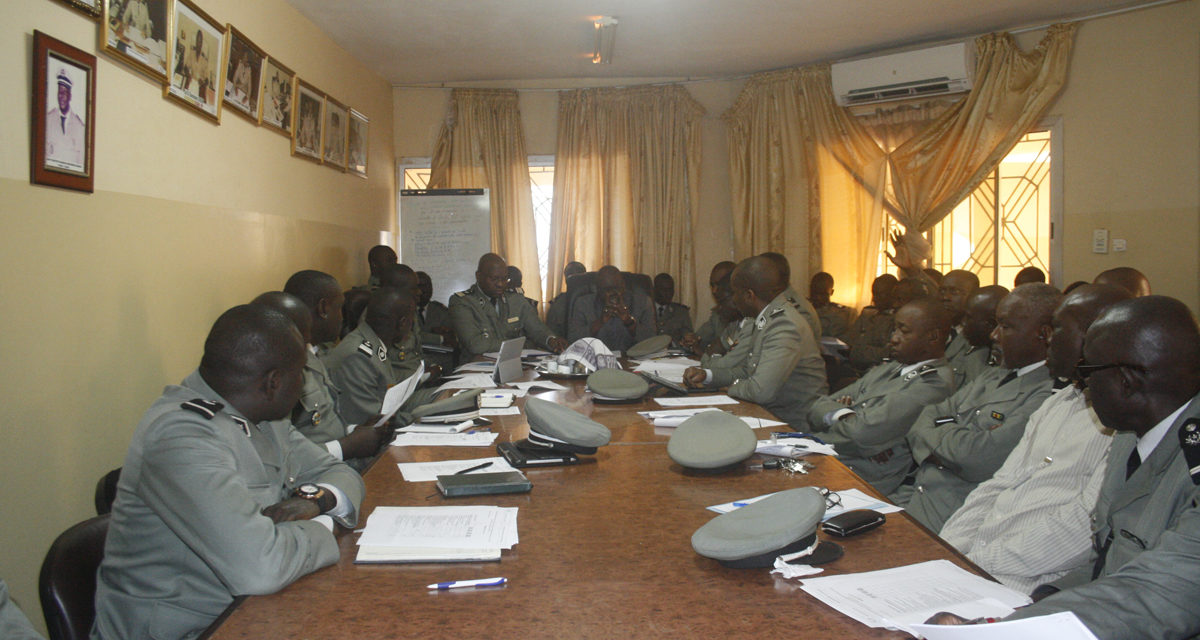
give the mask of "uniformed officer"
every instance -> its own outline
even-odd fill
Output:
[[[891,497],[921,523],[936,532],[962,503],[973,488],[991,476],[1003,463],[1022,435],[1028,418],[1052,392],[1052,383],[1045,361],[1053,311],[1061,300],[1061,294],[1050,285],[1030,284],[1018,288],[1001,302],[997,312],[997,327],[993,335],[1003,354],[1004,368],[980,377],[945,401],[925,408],[915,422],[907,438],[916,467]]]
[[[1071,610],[1099,639],[1184,638],[1200,634],[1200,509],[1197,505],[1200,460],[1200,330],[1187,307],[1179,301],[1160,295],[1119,302],[1106,310],[1090,327],[1085,338],[1084,361],[1076,370],[1085,383],[1095,411],[1105,425],[1116,430],[1093,520],[1093,563],[1033,592],[1036,603],[1019,610],[1008,619],[1029,618]],[[963,621],[939,616],[938,623]]]
[[[687,334],[692,332],[692,323],[689,307],[672,301],[675,293],[675,282],[673,277],[666,273],[661,273],[655,276],[653,283],[653,297],[655,305],[655,315],[658,334],[668,334],[677,343]]]
[[[961,334],[970,346],[960,357],[963,383],[955,388],[963,388],[982,373],[993,369],[999,364],[999,358],[991,336],[996,326],[996,311],[1000,302],[1009,294],[1008,288],[998,285],[989,285],[980,288],[969,298],[963,320]]]
[[[684,371],[684,383],[692,387],[727,387],[731,396],[762,405],[780,419],[794,425],[804,425],[809,407],[815,399],[828,391],[824,365],[814,336],[799,312],[799,300],[785,294],[786,284],[775,262],[763,255],[743,260],[732,273],[733,302],[747,318],[740,333],[738,343],[727,355],[712,358],[706,368],[691,367]]]
[[[416,322],[420,329],[420,341],[423,346],[442,347],[449,349],[457,349],[457,338],[451,325],[448,307],[440,302],[432,299],[433,288],[431,278],[427,272],[420,271],[416,273],[417,283],[417,303]],[[422,350],[427,364],[436,364],[443,370],[454,367],[454,353],[441,353]]]
[[[450,298],[449,309],[452,324],[457,335],[463,358],[470,359],[487,352],[498,351],[502,341],[521,336],[527,337],[527,347],[537,346],[558,353],[567,347],[566,340],[554,334],[539,318],[521,294],[505,293],[507,266],[504,258],[489,252],[480,258],[476,273],[476,284],[467,290],[458,292]]]
[[[563,271],[563,283],[564,291],[556,296],[551,302],[547,310],[546,324],[554,334],[562,336],[567,334],[567,328],[569,317],[569,299],[566,289],[566,280],[573,275],[586,273],[586,268],[581,262],[573,261],[566,265]]]
[[[831,274],[824,272],[819,272],[811,278],[809,300],[815,309],[821,324],[823,337],[831,337],[840,339],[848,343],[849,334],[855,315],[853,309],[834,302],[830,299],[834,290],[834,280]]]
[[[775,265],[785,285],[784,295],[796,301],[794,306],[809,326],[813,336],[818,340],[823,334],[819,318],[815,309],[808,299],[799,295],[792,287],[790,281],[790,263],[783,254],[776,252],[764,252],[761,256],[771,260]]]
[[[85,148],[86,126],[71,104],[72,100],[73,82],[64,68],[56,75],[57,87],[57,106],[46,113],[45,159],[64,168],[80,171],[85,170]]]
[[[359,289],[365,289],[372,290],[376,288],[380,285],[380,274],[386,266],[397,264],[398,260],[398,256],[392,247],[385,245],[376,245],[368,251],[367,259],[370,274],[366,284],[354,288]]]
[[[898,281],[894,275],[884,274],[875,278],[872,284],[872,304],[864,308],[854,323],[849,336],[851,365],[858,371],[866,371],[880,363],[888,353],[891,334],[894,328],[893,294]]]
[[[876,366],[852,385],[816,400],[808,413],[809,430],[821,433],[821,438],[836,448],[840,460],[884,495],[897,488],[911,466],[911,456],[904,437],[924,407],[948,398],[954,390],[952,372],[944,354],[950,319],[941,304],[933,298],[918,298],[897,311],[891,344],[892,360]]]
[[[624,275],[614,265],[607,265],[596,271],[596,292],[580,295],[573,304],[568,325],[568,340],[573,342],[585,337],[594,337],[600,340],[612,351],[623,351],[640,342],[656,335],[653,304],[650,298],[639,290],[626,290]]]
[[[962,269],[949,271],[943,278],[939,290],[939,295],[951,318],[952,329],[945,355],[953,370],[956,389],[965,386],[968,367],[967,361],[971,359],[986,360],[987,354],[978,348],[974,350],[964,334],[962,325],[968,301],[979,287],[978,275]]]
[[[712,298],[716,304],[711,310],[709,318],[697,329],[696,333],[686,333],[680,341],[680,345],[697,356],[708,354],[722,354],[727,351],[738,332],[737,321],[741,319],[741,315],[731,303],[731,288],[729,282],[730,275],[736,265],[730,261],[723,261],[718,263],[711,269],[709,281]]]
[[[389,344],[389,361],[393,367],[396,379],[401,382],[413,375],[423,363],[426,375],[425,382],[435,382],[441,375],[442,368],[438,363],[425,358],[422,346],[422,336],[425,331],[414,306],[412,329]],[[416,302],[420,296],[419,278],[414,270],[406,264],[391,264],[382,266],[378,272],[380,287],[390,287],[408,295]],[[432,393],[419,391],[411,401],[422,404],[430,399]]]
[[[362,319],[357,328],[345,336],[340,343],[325,356],[324,362],[335,384],[341,391],[339,410],[344,419],[354,423],[362,423],[379,414],[387,389],[401,380],[390,363],[389,346],[406,338],[412,330],[415,302],[411,296],[391,287],[383,286],[372,292]]]

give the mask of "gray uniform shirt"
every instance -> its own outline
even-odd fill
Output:
[[[527,337],[526,348],[538,347],[547,349],[549,339],[556,336],[539,318],[524,296],[517,293],[503,293],[498,300],[499,311],[476,284],[467,290],[456,293],[450,300],[449,309],[452,325],[458,337],[463,360],[469,360],[480,354],[499,350],[502,341],[522,336]]]
[[[804,425],[809,408],[815,399],[828,391],[824,363],[811,330],[799,313],[797,301],[785,292],[774,298],[755,319],[744,321],[737,342],[725,356],[710,358],[706,367],[712,371],[711,387],[729,387],[730,396],[759,404],[790,425]]]
[[[823,337],[834,337],[849,343],[849,336],[854,317],[854,310],[850,308],[833,302],[829,302],[815,307],[816,313],[820,322]]]
[[[1005,384],[1001,384],[1010,370],[999,370],[976,380],[943,402],[927,407],[916,420],[907,438],[914,460],[918,464],[913,485],[902,486],[893,496],[893,501],[905,507],[914,518],[936,532],[963,502],[972,489],[995,474],[1022,436],[1029,417],[1052,393],[1052,380],[1044,364]],[[941,461],[939,465],[927,460],[932,453]]]
[[[984,370],[989,366],[990,348],[972,346],[960,330],[954,336],[947,345],[945,356],[953,370],[956,388],[964,388],[973,377]]]
[[[680,303],[670,302],[660,310],[658,303],[654,304],[657,328],[657,333],[670,335],[677,344],[684,334],[689,333],[693,330],[689,307]]]
[[[360,424],[379,413],[388,387],[400,381],[389,361],[389,350],[365,320],[356,329],[345,336],[340,343],[325,355],[324,363],[334,383],[341,392],[339,410],[343,420],[351,424]]]
[[[912,457],[905,439],[913,423],[924,408],[949,397],[954,390],[951,367],[944,358],[919,364],[907,373],[902,373],[905,365],[893,362],[883,363],[849,386],[815,401],[807,416],[810,430],[821,433],[821,438],[836,448],[840,460],[883,494],[894,492],[911,466]],[[842,409],[854,411],[826,425],[826,416]],[[854,403],[847,407],[836,399],[845,395],[850,395]]]
[[[881,311],[872,306],[867,306],[856,320],[849,334],[850,354],[849,358],[852,366],[859,371],[865,371],[879,364],[890,351],[890,340],[894,327],[894,314],[892,308]]]
[[[316,444],[321,444],[344,437],[348,432],[347,425],[338,412],[338,398],[340,394],[321,359],[310,351],[304,368],[304,385],[299,403],[293,413],[293,426]]]
[[[591,324],[603,315],[603,302],[597,293],[590,293],[579,296],[574,303],[568,325],[568,340],[572,342],[584,337],[595,337],[601,340],[610,350],[623,352],[635,344],[656,335],[656,328],[653,304],[649,297],[638,292],[626,290],[624,301],[636,323],[635,331],[632,335],[619,318],[612,318],[593,335],[591,331]]]
[[[44,637],[37,633],[26,616],[10,598],[7,585],[4,581],[0,579],[0,638],[7,640],[44,640]]]
[[[340,522],[353,527],[364,489],[360,475],[297,432],[286,420],[253,424],[243,418],[194,371],[180,386],[169,386],[145,414],[134,435],[121,473],[106,542],[105,556],[97,576],[96,615],[92,638],[190,638],[200,634],[237,596],[273,593],[306,574],[336,562],[340,554],[333,534],[320,523],[308,520],[275,524],[260,511],[288,497],[300,483],[317,482],[335,485],[353,504],[351,515]]]

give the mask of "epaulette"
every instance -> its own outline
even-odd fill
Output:
[[[924,364],[905,375],[904,378],[907,382],[920,376],[924,376],[932,372],[936,374],[937,368],[928,364]]]
[[[944,424],[952,423],[956,423],[958,419],[954,416],[942,416],[934,418],[933,422],[935,426],[940,426]]]
[[[1189,469],[1189,473],[1194,485],[1200,485],[1200,418],[1191,418],[1184,423],[1179,431],[1180,446]]]
[[[370,341],[364,340],[357,348],[359,352],[363,354],[368,357],[371,357],[375,355],[373,346]]]
[[[460,297],[464,297],[468,295],[469,290],[462,290],[464,291],[459,291],[454,294],[456,296]]]
[[[775,317],[786,312],[784,308],[780,307],[775,309],[768,314],[768,317]]]
[[[181,403],[181,408],[198,414],[209,420],[213,419],[217,413],[223,409],[224,405],[218,402],[201,399],[197,398],[192,400]]]

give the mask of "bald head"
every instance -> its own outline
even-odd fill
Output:
[[[1030,283],[1046,283],[1046,275],[1042,270],[1036,267],[1031,266],[1021,269],[1014,278],[1014,287]]]
[[[388,265],[397,263],[398,258],[395,252],[390,246],[384,245],[378,245],[369,249],[368,256],[368,264],[371,274],[377,276],[382,268]]]
[[[309,309],[311,320],[311,334],[306,337],[311,344],[320,344],[336,341],[343,322],[342,309],[344,298],[338,281],[331,275],[315,270],[304,270],[291,275],[284,287],[284,291],[296,297]]]
[[[1089,366],[1114,365],[1087,374],[1086,383],[1093,408],[1106,426],[1117,430],[1130,431],[1142,435],[1200,391],[1200,329],[1186,305],[1172,298],[1151,295],[1115,303],[1103,311],[1087,331],[1084,344],[1084,359]]]
[[[624,292],[625,287],[624,278],[620,270],[616,267],[612,265],[605,265],[597,271],[595,283],[597,290],[601,292],[612,291]]]
[[[1057,289],[1047,284],[1032,283],[1019,286],[999,303],[996,314],[997,326],[992,335],[1003,356],[1003,363],[1006,368],[1017,369],[1045,360],[1049,338],[1052,331],[1051,324],[1052,316],[1062,297]]]
[[[783,283],[783,289],[786,289],[790,284],[790,265],[788,260],[783,254],[776,252],[764,252],[761,256],[771,261],[774,265],[778,273],[778,276]]]
[[[1139,297],[1151,295],[1151,286],[1146,276],[1136,269],[1129,267],[1118,267],[1101,272],[1094,280],[1094,284],[1106,284],[1124,288],[1134,296]]]
[[[786,289],[787,284],[779,270],[779,262],[765,255],[761,255],[745,259],[732,271],[730,283],[732,287],[734,304],[743,315],[749,317],[755,316],[773,299]]]
[[[833,292],[834,288],[834,280],[831,274],[822,271],[815,274],[810,280],[809,299],[815,304],[823,304],[828,303]]]
[[[297,297],[281,291],[273,291],[261,294],[253,300],[251,304],[261,304],[282,313],[292,321],[306,343],[312,342],[311,334],[312,320],[310,311],[306,305]]]
[[[564,278],[579,274],[586,273],[586,267],[581,262],[573,261],[564,266]]]
[[[963,325],[963,333],[969,344],[979,347],[990,346],[992,342],[991,335],[996,325],[996,310],[1001,300],[1009,294],[1009,290],[1005,287],[998,285],[989,285],[980,288],[969,297],[965,314],[962,321]]]
[[[1084,337],[1089,327],[1103,310],[1114,304],[1132,298],[1131,294],[1123,289],[1107,285],[1084,284],[1064,297],[1052,316],[1052,330],[1047,355],[1047,364],[1052,376],[1063,379],[1075,378],[1075,367],[1082,356]]]
[[[476,283],[480,290],[488,297],[494,299],[502,295],[508,283],[507,265],[504,259],[495,253],[486,253],[481,256],[478,262],[476,274]]]
[[[256,422],[284,418],[298,400],[302,384],[302,370],[306,359],[303,341],[293,322],[285,315],[264,305],[249,304],[235,307],[222,314],[214,324],[205,342],[199,373],[208,384],[249,420]]]
[[[900,280],[893,290],[892,296],[894,308],[899,308],[911,301],[918,298],[927,297],[935,297],[932,284],[927,280],[921,278],[911,277]]]
[[[392,264],[383,268],[379,274],[380,286],[394,288],[407,293],[416,297],[418,286],[418,280],[415,271],[407,265],[401,264]]]

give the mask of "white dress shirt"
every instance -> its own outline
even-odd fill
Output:
[[[1079,390],[1070,385],[1056,392],[1032,414],[1023,436],[997,473],[970,493],[961,508],[950,517],[941,532],[940,536],[1008,587],[1027,593],[1087,562],[1090,551],[1091,513],[1100,489],[1111,439]]]

